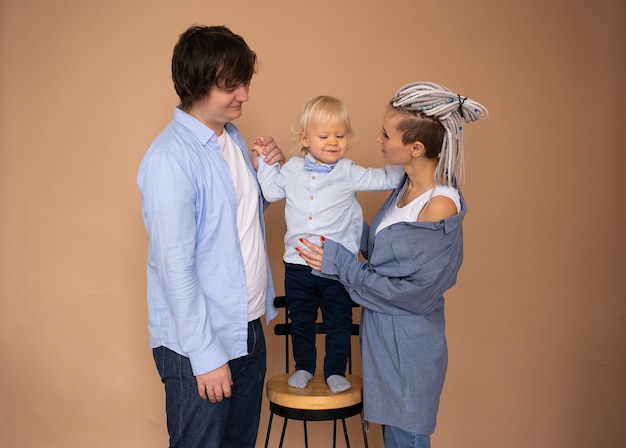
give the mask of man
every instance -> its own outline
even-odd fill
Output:
[[[255,447],[266,367],[265,344],[260,318],[265,313],[267,322],[277,315],[273,305],[274,292],[267,255],[263,215],[264,204],[256,178],[257,156],[251,157],[242,135],[231,122],[241,116],[243,103],[247,102],[250,82],[256,68],[256,56],[243,39],[225,27],[194,26],[185,31],[173,50],[172,77],[181,104],[174,109],[174,118],[150,146],[141,163],[138,175],[144,221],[149,235],[147,270],[148,316],[150,342],[157,368],[165,387],[167,423],[171,447],[238,447]],[[267,163],[284,162],[284,155],[270,136],[255,142],[264,147]]]

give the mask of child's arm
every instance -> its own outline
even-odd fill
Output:
[[[265,161],[270,157],[263,154],[263,146],[258,144],[258,138],[251,150],[258,155],[258,160],[257,179],[260,185],[265,200],[269,202],[274,202],[285,198],[285,182],[284,177],[281,172],[281,161],[270,164]]]
[[[350,181],[355,191],[382,191],[395,189],[405,176],[404,168],[400,165],[388,165],[382,168],[365,168],[352,163],[350,170]]]

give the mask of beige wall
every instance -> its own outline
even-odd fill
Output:
[[[3,448],[86,447],[148,448],[167,445],[162,388],[148,350],[144,269],[146,242],[135,179],[138,164],[149,143],[170,119],[176,101],[169,75],[170,52],[179,33],[192,23],[225,24],[244,36],[262,62],[240,125],[248,141],[261,134],[273,134],[285,151],[291,147],[290,126],[299,107],[309,97],[322,93],[339,96],[348,104],[360,137],[349,156],[360,164],[380,165],[379,147],[374,141],[385,103],[400,85],[417,80],[435,81],[487,105],[491,118],[466,126],[466,258],[457,285],[447,296],[450,366],[433,443],[436,448],[615,447],[626,445],[625,333],[624,143],[622,137],[626,102],[624,48],[625,3],[619,0],[579,1],[552,0],[502,1],[337,0],[179,1],[0,0],[0,444]],[[282,291],[281,240],[284,228],[281,203],[266,213],[275,279]],[[282,345],[268,330],[269,376],[282,371]],[[384,195],[361,195],[367,219],[371,218]],[[382,447],[379,427],[370,433],[370,447]],[[300,425],[292,425],[289,447],[301,436]],[[264,402],[260,447],[268,416]],[[321,430],[315,429],[315,447],[322,446]]]

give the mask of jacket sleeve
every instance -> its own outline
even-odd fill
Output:
[[[349,251],[335,241],[325,240],[322,274],[336,277],[344,284],[355,302],[374,311],[387,314],[425,314],[439,307],[443,298],[443,293],[455,284],[457,273],[462,261],[462,236],[460,232],[448,234],[427,229],[412,229],[408,232],[402,232],[403,238],[397,238],[399,232],[390,232],[390,239],[379,235],[369,262],[356,261]]]
[[[368,240],[369,242],[369,231],[370,229],[369,224],[365,221],[363,221],[362,231],[360,243],[360,251],[361,253],[365,259],[369,259]]]

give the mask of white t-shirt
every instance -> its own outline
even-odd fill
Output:
[[[267,264],[266,251],[260,223],[258,198],[259,194],[257,183],[248,168],[241,152],[228,133],[224,131],[217,139],[230,170],[237,196],[237,225],[246,276],[246,283],[248,294],[248,320],[252,321],[262,316],[265,311],[265,295],[267,287]]]
[[[398,222],[416,222],[419,214],[432,198],[436,196],[444,196],[449,198],[455,203],[458,213],[461,207],[460,202],[460,196],[458,190],[453,187],[445,185],[437,185],[429,190],[428,190],[403,207],[398,207],[397,202],[393,207],[389,207],[386,212],[384,217],[376,230],[376,234],[382,229]],[[399,200],[402,196],[402,191],[397,197]]]

